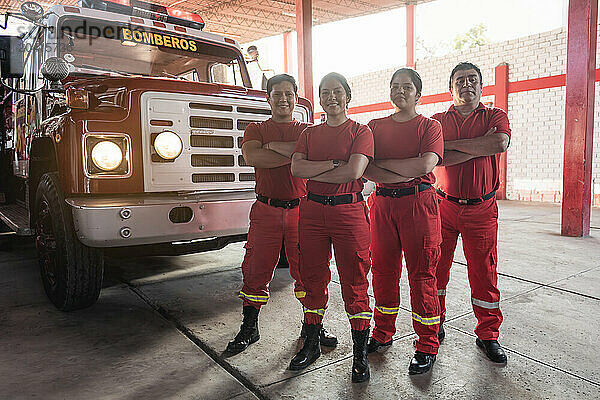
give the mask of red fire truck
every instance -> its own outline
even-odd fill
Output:
[[[241,49],[234,40],[202,31],[205,22],[197,15],[134,0],[82,0],[78,6],[54,6],[45,12],[37,3],[25,2],[18,17],[29,19],[32,27],[19,37],[0,36],[2,88],[0,135],[0,217],[16,234],[35,236],[43,285],[50,300],[62,311],[90,306],[97,300],[102,284],[105,254],[117,251],[142,255],[181,254],[217,249],[246,238],[249,210],[254,198],[254,169],[245,165],[241,152],[242,133],[249,122],[267,120],[271,114],[263,91],[252,89]],[[312,106],[301,98],[293,117],[305,121],[312,120]]]

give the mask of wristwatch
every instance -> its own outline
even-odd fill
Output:
[[[332,160],[333,168],[337,168],[340,164],[340,160]]]

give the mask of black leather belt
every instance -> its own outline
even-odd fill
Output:
[[[452,202],[462,205],[473,205],[478,204],[495,196],[495,190],[483,196],[478,198],[462,199],[451,196],[445,193],[439,189],[436,189],[437,193],[441,196]]]
[[[320,195],[314,194],[309,192],[307,197],[309,200],[317,202],[325,205],[329,205],[333,206],[337,205],[348,204],[363,201],[364,198],[361,192],[339,195],[334,195],[330,196]]]
[[[287,209],[292,209],[298,206],[300,201],[300,198],[289,200],[282,200],[269,198],[265,196],[259,195],[257,193],[257,200],[268,205],[275,207]]]
[[[378,196],[393,197],[397,198],[417,193],[417,192],[422,192],[432,187],[431,183],[429,184],[422,183],[417,186],[402,188],[392,189],[380,187],[376,187],[376,195]]]

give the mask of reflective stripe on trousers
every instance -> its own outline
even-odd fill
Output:
[[[499,302],[489,302],[473,298],[471,300],[473,305],[488,309],[495,309],[499,308],[500,304]]]
[[[428,317],[423,317],[414,312],[412,314],[412,319],[424,325],[432,325],[439,324],[440,322],[440,316],[431,317],[427,318]]]
[[[365,319],[370,320],[372,317],[372,312],[361,312],[361,313],[350,315],[352,314],[347,313],[349,320],[357,319],[357,318],[361,319]]]
[[[304,314],[315,314],[321,317],[323,317],[325,313],[325,309],[308,309],[304,307]]]
[[[383,314],[393,315],[397,315],[399,311],[399,307],[391,307],[375,306],[375,309],[378,311]]]
[[[239,291],[238,296],[239,297],[246,300],[253,302],[263,303],[267,303],[269,296],[251,295],[247,294],[242,291]]]

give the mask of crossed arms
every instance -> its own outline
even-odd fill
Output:
[[[307,159],[306,154],[295,152],[292,157],[291,170],[292,174],[298,177],[321,182],[338,184],[345,183],[358,179],[362,176],[369,162],[369,158],[363,154],[357,153],[352,154],[347,162],[341,160],[338,167],[334,167],[333,160],[315,161],[311,161]]]
[[[274,168],[289,164],[291,161],[291,155],[296,146],[296,142],[270,142],[264,145],[258,140],[252,140],[245,142],[242,146],[242,153],[247,165],[259,168]]]
[[[369,180],[379,183],[393,183],[406,182],[418,177],[425,175],[432,171],[439,161],[439,156],[433,152],[426,152],[417,157],[402,159],[390,159],[376,160],[369,164],[364,175]]]
[[[505,133],[496,133],[496,127],[493,127],[482,136],[477,138],[453,140],[444,142],[444,157],[441,165],[448,166],[462,163],[474,158],[484,156],[488,156],[505,152],[509,144],[509,136]]]

